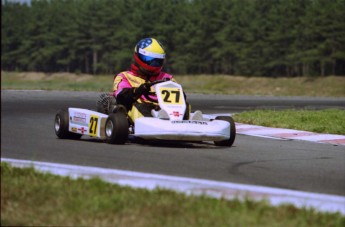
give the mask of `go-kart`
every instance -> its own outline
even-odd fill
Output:
[[[83,135],[100,138],[111,144],[125,144],[128,140],[129,136],[146,140],[159,140],[186,141],[190,142],[195,141],[213,141],[216,146],[232,146],[236,135],[236,130],[234,121],[231,116],[215,116],[203,114],[201,119],[195,120],[193,119],[195,113],[185,114],[188,109],[181,84],[169,80],[152,81],[150,86],[153,86],[157,100],[153,100],[149,95],[144,96],[157,102],[160,110],[166,113],[164,118],[159,118],[159,116],[145,117],[138,118],[134,122],[127,116],[127,112],[123,106],[116,104],[109,114],[102,113],[98,111],[78,108],[70,108],[58,111],[55,117],[55,132],[59,139],[78,139]]]

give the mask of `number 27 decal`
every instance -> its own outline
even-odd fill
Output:
[[[97,136],[98,122],[98,116],[92,115],[90,116],[89,129],[89,134],[92,136]]]
[[[181,104],[182,100],[181,99],[181,95],[180,89],[172,88],[161,88],[160,91],[163,97],[163,99],[164,103],[169,104]]]

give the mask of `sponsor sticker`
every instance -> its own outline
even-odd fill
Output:
[[[79,131],[83,134],[88,130],[83,127],[80,128],[78,128],[78,132]]]
[[[208,125],[208,123],[204,121],[198,121],[188,120],[185,120],[181,121],[171,121],[172,124],[191,124],[204,125]]]
[[[173,111],[173,113],[169,115],[172,115],[176,117],[178,117],[182,115],[182,113],[181,115],[179,111]]]
[[[87,123],[86,118],[87,115],[85,113],[75,112],[71,120],[72,120],[72,122],[76,123],[85,124]]]

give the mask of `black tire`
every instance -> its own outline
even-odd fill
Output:
[[[230,123],[230,138],[226,140],[220,141],[214,141],[215,145],[220,146],[227,146],[231,147],[233,145],[236,135],[236,130],[235,123],[232,117],[228,116],[219,116],[214,119],[218,120],[221,120],[226,121]]]
[[[80,139],[82,135],[80,134],[73,133],[68,131],[69,125],[69,117],[68,110],[65,109],[59,110],[55,117],[54,126],[55,132],[59,139]]]
[[[108,117],[106,121],[105,128],[106,142],[112,144],[123,144],[127,141],[129,132],[129,126],[127,116],[122,112],[117,112],[115,113],[111,113]]]

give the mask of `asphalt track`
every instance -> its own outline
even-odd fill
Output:
[[[277,140],[241,135],[237,135],[234,146],[230,148],[217,147],[209,143],[148,143],[144,144],[130,143],[123,145],[109,145],[100,140],[88,137],[83,138],[79,141],[57,139],[53,127],[55,113],[61,108],[74,107],[94,109],[99,93],[40,91],[1,91],[1,158],[9,158],[99,167],[169,175],[255,185],[345,196],[345,147],[302,141]],[[211,95],[192,95],[187,96],[194,109],[199,109],[206,113],[230,113],[259,108],[281,109],[294,108],[319,109],[333,107],[345,108],[345,99],[338,98],[262,97]]]

